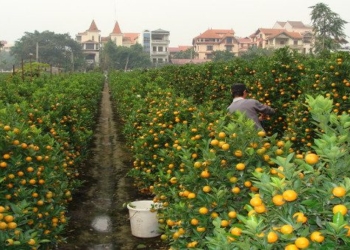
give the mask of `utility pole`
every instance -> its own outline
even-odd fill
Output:
[[[72,68],[72,72],[74,72],[74,56],[72,48],[71,51],[71,58]]]
[[[29,53],[30,61],[30,80],[32,81],[33,74],[32,67],[32,58],[33,54],[31,53]]]
[[[39,46],[37,41],[36,44],[36,62],[39,62]]]

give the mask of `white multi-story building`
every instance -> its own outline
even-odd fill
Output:
[[[150,57],[152,63],[157,64],[168,63],[170,54],[169,49],[170,40],[169,39],[170,33],[171,32],[160,29],[152,31],[146,30],[143,33],[143,42],[142,40],[143,47],[145,52],[149,53]]]

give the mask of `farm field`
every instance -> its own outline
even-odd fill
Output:
[[[9,249],[50,249],[54,246],[62,249],[105,248],[119,248],[122,241],[126,248],[180,249],[346,249],[350,246],[349,204],[350,186],[349,158],[350,124],[349,81],[350,56],[346,53],[335,53],[326,58],[307,57],[282,48],[270,57],[261,57],[248,61],[238,59],[224,63],[208,63],[200,65],[168,66],[162,68],[127,72],[109,72],[107,85],[101,73],[78,74],[22,79],[14,77],[1,80],[0,128],[2,159],[0,163],[2,174],[0,204],[1,244]],[[125,203],[146,197],[163,206],[157,212],[161,236],[150,240],[136,239],[131,236]],[[250,96],[278,110],[264,122],[265,132],[255,130],[253,123],[240,113],[227,115],[226,108],[232,100],[229,90],[234,81],[248,84]],[[95,221],[101,217],[105,224]],[[96,225],[102,226],[97,234]]]

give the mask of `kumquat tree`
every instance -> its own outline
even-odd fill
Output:
[[[97,114],[98,103],[100,99],[100,93],[104,79],[102,74],[91,73],[66,76],[58,76],[22,79],[19,75],[1,77],[0,82],[0,207],[0,249],[52,249],[59,243],[64,241],[63,233],[69,220],[67,216],[67,208],[72,198],[73,191],[80,186],[81,181],[77,179],[79,175],[77,168],[86,158],[94,126],[94,118]]]
[[[0,249],[53,249],[64,240],[66,227],[69,221],[68,206],[81,183],[79,172],[88,158],[90,145],[96,124],[102,89],[107,83],[127,148],[132,156],[128,177],[132,178],[136,190],[161,205],[156,211],[162,238],[170,250],[197,249],[207,250],[318,249],[350,249],[350,154],[349,150],[350,136],[350,55],[345,52],[334,52],[325,57],[299,54],[288,48],[275,50],[272,55],[252,59],[236,58],[228,62],[210,62],[202,64],[170,65],[153,69],[109,72],[106,84],[103,72],[74,73],[49,76],[44,74],[32,75],[0,75]],[[264,131],[257,131],[253,122],[241,113],[228,114],[226,109],[232,101],[230,86],[236,82],[244,83],[249,89],[249,97],[269,105],[277,111],[264,122]]]
[[[276,51],[273,56],[257,58],[253,61],[238,59],[224,63],[209,63],[198,65],[170,66],[147,71],[111,72],[109,78],[113,99],[123,122],[123,132],[133,156],[133,163],[129,173],[139,191],[150,195],[155,202],[162,204],[162,208],[157,211],[162,239],[169,244],[169,249],[287,249],[346,249],[350,248],[349,200],[350,180],[349,176],[350,108],[349,98],[350,82],[350,57],[348,53],[332,53],[328,59],[302,55],[285,48]],[[269,105],[276,110],[276,114],[269,117],[265,124],[265,131],[257,131],[252,121],[240,113],[228,115],[226,109],[231,102],[230,85],[236,82],[245,83],[249,88],[249,96]]]

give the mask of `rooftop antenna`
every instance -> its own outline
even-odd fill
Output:
[[[117,4],[116,3],[117,0],[114,0],[114,18],[116,22],[117,20],[116,7]]]

